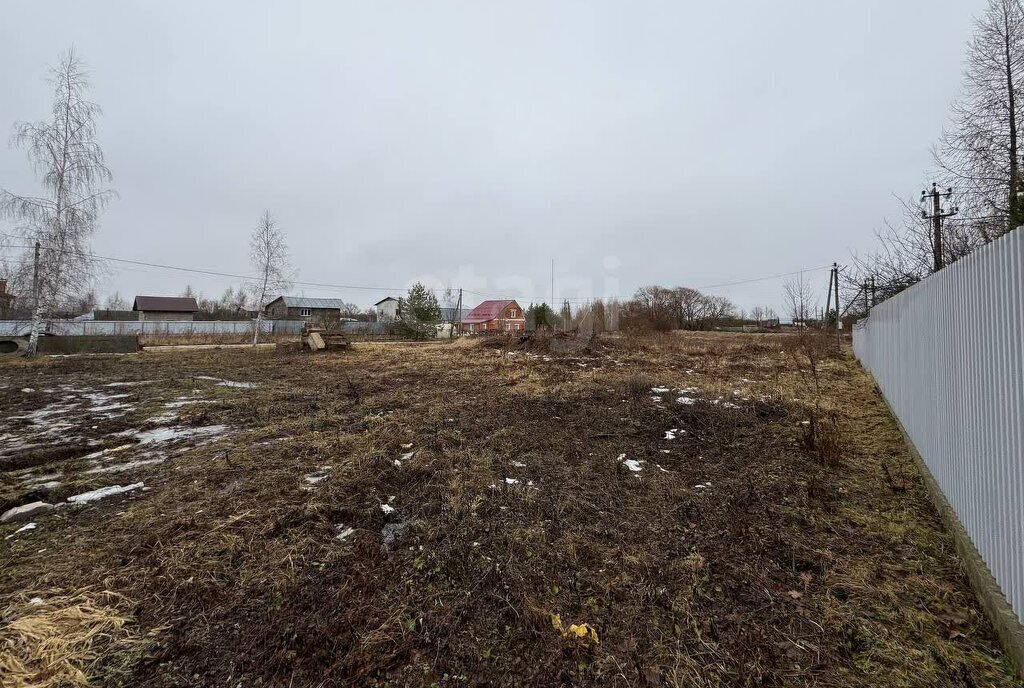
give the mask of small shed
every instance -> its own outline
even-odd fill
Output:
[[[341,310],[347,306],[346,302],[341,299],[286,296],[280,296],[264,306],[264,313],[268,318],[279,319],[299,319],[321,323],[334,322],[339,321],[341,317]]]
[[[392,321],[397,319],[400,313],[400,300],[394,297],[388,296],[374,304],[377,315],[379,321]]]
[[[138,312],[138,321],[193,321],[195,312],[199,311],[196,299],[190,297],[135,296],[132,310]]]

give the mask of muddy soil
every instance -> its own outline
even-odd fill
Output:
[[[798,686],[1012,686],[1017,684],[959,569],[954,547],[931,508],[902,441],[869,379],[847,355],[825,360],[810,378],[805,358],[783,336],[690,334],[642,338],[604,337],[583,352],[563,353],[457,343],[406,347],[358,345],[348,352],[317,355],[238,350],[60,358],[0,363],[0,500],[4,509],[39,500],[61,505],[25,522],[0,525],[0,666],[27,666],[17,684],[60,685],[35,673],[38,648],[11,629],[86,601],[116,623],[86,651],[68,639],[63,656],[99,685],[164,686],[445,686],[449,685]]]

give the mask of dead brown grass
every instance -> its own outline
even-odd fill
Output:
[[[224,423],[244,431],[233,438],[191,450],[145,478],[151,490],[139,499],[82,510],[70,521],[44,516],[32,541],[17,539],[0,567],[3,590],[103,588],[138,601],[131,611],[140,633],[166,626],[160,642],[141,653],[106,645],[101,658],[131,668],[129,685],[209,684],[350,685],[991,686],[1017,685],[958,567],[955,550],[930,507],[894,424],[864,373],[846,355],[820,358],[814,381],[795,367],[784,336],[696,334],[606,338],[585,352],[561,355],[464,343],[441,346],[356,345],[350,352],[320,356],[231,351],[17,363],[5,369],[15,385],[137,378],[163,381],[138,393],[174,395],[192,387],[191,373],[260,382],[256,390],[224,389],[188,423]],[[813,415],[836,427],[818,431],[813,445],[805,444],[803,422]],[[330,478],[311,488],[302,475],[330,464]],[[597,644],[564,633],[572,625],[594,631]],[[674,388],[659,404],[649,398],[655,385]],[[637,474],[616,457],[643,462]]]
[[[137,641],[137,631],[123,609],[128,606],[125,599],[113,593],[80,592],[73,595],[62,594],[58,591],[45,591],[35,595],[24,594],[9,603],[3,611],[3,622],[0,626],[0,674],[4,688],[43,688],[73,686],[90,686],[98,673],[97,666],[104,655],[129,651]]]

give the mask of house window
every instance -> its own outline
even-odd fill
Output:
[[[517,331],[521,330],[521,324],[519,323],[515,323],[515,328],[513,328]]]
[[[300,316],[303,317],[309,317],[313,314],[312,313],[311,309],[307,308],[304,308],[300,310]]]
[[[516,318],[517,314],[516,309],[510,309],[509,313],[509,317],[512,318]]]

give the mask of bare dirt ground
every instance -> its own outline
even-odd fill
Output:
[[[953,545],[932,510],[897,430],[867,375],[847,356],[822,360],[816,382],[800,349],[781,336],[682,334],[646,338],[609,338],[578,355],[555,354],[540,346],[501,347],[465,342],[408,347],[368,345],[325,355],[223,350],[6,361],[0,364],[0,509],[43,499],[61,507],[0,528],[0,685],[315,686],[601,685],[636,686],[1019,686],[959,568]]]

